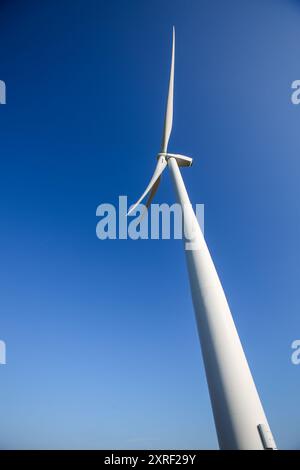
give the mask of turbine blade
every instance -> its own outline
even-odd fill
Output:
[[[172,52],[171,65],[169,83],[168,95],[166,109],[163,133],[161,147],[161,153],[167,152],[169,140],[171,134],[173,119],[173,106],[174,84],[174,76],[175,54],[175,29],[173,25],[173,31]]]
[[[150,191],[151,191],[149,198],[151,205],[151,201],[157,189],[159,183],[160,177],[162,173],[166,167],[167,163],[166,159],[162,156],[158,158],[158,161],[155,170],[151,179],[146,189],[137,202],[132,206],[130,208],[127,214],[128,215],[130,215],[134,210],[141,202]]]
[[[160,175],[154,184],[150,192],[148,199],[146,203],[146,207],[148,210],[156,193],[160,183],[161,177],[161,175]]]
[[[149,196],[145,205],[146,206],[142,213],[141,214],[138,220],[138,224],[140,224],[144,218],[148,210],[155,195],[157,191],[161,179],[161,175],[160,175],[154,184],[150,192]]]

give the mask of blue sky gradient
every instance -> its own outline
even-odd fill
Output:
[[[291,341],[300,338],[299,254],[300,106],[291,105],[291,82],[300,78],[300,2],[279,0],[123,1],[72,0],[34,2],[30,0],[0,2],[0,78],[7,84],[7,105],[0,106],[1,204],[0,337],[7,345],[7,365],[0,367],[0,448],[150,448],[218,448],[187,279],[182,242],[162,240],[121,240],[101,241],[96,238],[96,207],[103,202],[117,203],[119,195],[127,195],[131,204],[140,195],[153,170],[161,136],[169,70],[172,24],[177,30],[174,125],[169,150],[194,156],[194,168],[182,170],[193,203],[205,203],[205,235],[226,293],[277,444],[281,448],[300,448],[300,413],[299,400],[300,366],[291,365]],[[174,202],[174,196],[167,172],[155,202]]]

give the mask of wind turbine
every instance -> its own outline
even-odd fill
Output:
[[[173,113],[174,75],[175,53],[175,30],[173,26],[173,36],[171,68],[163,134],[160,152],[157,157],[157,164],[153,175],[146,189],[138,201],[130,208],[128,215],[132,213],[145,197],[149,194],[146,206],[149,207],[159,185],[162,173],[168,165],[177,199],[183,209],[184,242],[189,243],[191,238],[185,234],[193,234],[193,248],[185,250],[191,290],[196,319],[213,413],[220,449],[234,449],[238,450],[255,449],[277,449],[266,417],[250,370],[219,278],[192,206],[179,169],[182,166],[191,166],[192,158],[168,152],[168,144],[172,129]]]

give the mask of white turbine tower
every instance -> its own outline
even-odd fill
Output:
[[[184,241],[190,242],[190,236],[185,235],[193,233],[193,249],[185,249],[193,302],[214,418],[220,449],[277,449],[256,388],[218,275],[189,199],[179,168],[181,166],[191,166],[192,159],[183,155],[168,153],[168,144],[172,128],[173,114],[174,71],[175,53],[175,31],[173,27],[173,39],[171,68],[164,126],[161,149],[157,157],[157,165],[149,184],[139,200],[130,208],[128,215],[132,213],[145,197],[150,192],[146,206],[149,207],[159,185],[162,172],[168,166],[170,171],[177,199],[183,209]]]

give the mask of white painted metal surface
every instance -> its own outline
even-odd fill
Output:
[[[177,199],[184,209],[184,233],[194,233],[192,242],[194,247],[190,250],[185,250],[191,290],[206,374],[220,449],[264,449],[258,428],[258,424],[264,424],[265,428],[271,432],[254,383],[225,295],[204,238],[189,199],[176,159],[170,158],[168,163]],[[190,242],[189,238],[185,238],[185,242]]]

